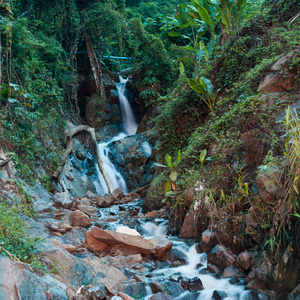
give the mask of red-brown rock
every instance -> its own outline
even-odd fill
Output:
[[[121,233],[109,230],[103,230],[99,228],[95,227],[91,230],[91,232],[95,239],[96,239],[106,244],[111,245],[122,245],[126,246],[127,249],[130,249],[135,250],[136,253],[146,254],[155,253],[155,249],[153,245],[152,245],[150,241],[144,239],[142,236],[132,235]],[[130,253],[133,254],[135,253]]]
[[[88,216],[82,212],[78,210],[77,210],[73,212],[72,213],[69,221],[71,226],[86,227],[90,226],[91,224],[90,220]]]
[[[102,242],[95,238],[94,237],[91,232],[91,230],[89,231],[87,231],[85,239],[86,243],[91,250],[95,252],[99,252],[108,251],[110,247],[106,244]]]

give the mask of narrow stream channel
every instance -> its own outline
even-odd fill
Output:
[[[197,253],[196,245],[189,246],[185,241],[176,237],[169,236],[168,238],[173,242],[173,248],[185,258],[186,264],[177,266],[172,266],[168,260],[155,268],[150,274],[140,273],[147,285],[147,296],[143,299],[149,299],[153,294],[152,290],[150,286],[151,282],[161,282],[169,280],[171,277],[174,282],[180,277],[188,279],[200,278],[204,289],[200,291],[194,292],[185,291],[178,295],[172,295],[173,299],[191,300],[195,299],[208,300],[214,299],[235,300],[244,300],[248,298],[249,291],[245,291],[243,285],[230,284],[230,278],[225,279],[221,278],[217,279],[218,275],[207,272],[207,253]],[[105,224],[105,229],[114,230],[122,226],[127,226],[137,230],[147,239],[156,236],[167,235],[168,220],[162,219],[155,219],[151,222],[148,222],[143,219],[132,217],[124,218],[121,212],[128,211],[134,211],[140,205],[141,199],[135,203],[122,204],[122,207],[115,205],[108,208],[103,208],[99,210],[100,214],[100,223]],[[120,78],[120,83],[116,84],[118,92],[123,122],[123,131],[107,141],[101,142],[98,145],[104,165],[112,184],[114,188],[120,187],[126,193],[128,193],[126,183],[120,172],[117,170],[109,158],[109,149],[108,145],[113,142],[135,134],[138,126],[128,100],[125,95],[125,90],[127,79]],[[99,182],[94,183],[98,194],[103,195],[109,191],[100,172],[98,170]],[[106,220],[113,217],[113,221],[107,222]],[[115,296],[111,298],[116,300],[121,298]],[[213,296],[217,292],[219,298]]]

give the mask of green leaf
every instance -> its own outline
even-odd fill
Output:
[[[165,161],[168,168],[171,168],[172,166],[172,160],[170,155],[166,154],[165,157]]]
[[[237,14],[241,11],[244,6],[246,2],[246,0],[237,0],[236,6]]]
[[[210,93],[214,92],[213,91],[213,86],[210,80],[202,76],[201,79],[204,83],[206,87],[206,90]]]
[[[173,181],[173,182],[177,180],[178,174],[178,173],[174,171],[170,173],[170,180]]]
[[[164,192],[165,196],[170,190],[171,192],[171,184],[170,180],[167,180],[167,181],[164,186]]]
[[[163,173],[160,174],[154,178],[151,182],[151,186],[156,186],[160,183],[162,182],[165,177]]]
[[[180,160],[181,156],[181,150],[179,150],[178,153],[177,158],[177,162]]]
[[[209,53],[207,49],[205,49],[205,59],[208,63],[209,59]]]
[[[158,163],[157,164],[156,162],[152,164],[157,167],[162,167],[166,168],[168,166]]]
[[[185,72],[184,66],[182,62],[180,62],[180,72],[181,76],[183,76]]]
[[[199,93],[205,94],[205,90],[204,90],[203,86],[200,85],[196,80],[192,79],[188,79],[188,82],[191,88],[195,91]]]
[[[168,197],[175,197],[176,196],[176,192],[172,191],[170,191],[166,193],[165,196]]]
[[[168,35],[172,37],[182,37],[183,39],[183,34],[182,34],[178,32],[168,32]]]
[[[199,7],[197,8],[199,9],[197,9],[200,16],[203,21],[209,26],[210,26],[211,22],[211,17],[210,17],[208,12],[205,7],[201,6]]]
[[[197,50],[193,47],[188,45],[184,47],[186,48],[185,49],[192,51],[193,51]]]
[[[207,154],[207,150],[205,149],[201,151],[200,156],[200,160],[203,165],[203,163]]]
[[[177,60],[185,62],[193,63],[193,61],[192,60],[185,57],[179,56],[177,59]]]
[[[9,98],[8,101],[8,102],[13,103],[15,103],[20,102],[18,100],[13,98]]]

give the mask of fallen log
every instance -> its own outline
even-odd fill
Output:
[[[106,183],[108,187],[109,193],[113,193],[113,187],[107,174],[104,168],[102,160],[100,156],[95,134],[94,128],[91,127],[86,125],[80,125],[76,126],[72,124],[69,121],[69,130],[66,135],[66,148],[64,153],[63,154],[60,164],[56,170],[53,175],[53,179],[60,181],[60,176],[65,165],[68,157],[72,151],[73,145],[73,136],[81,132],[85,132],[88,133],[91,137],[91,139],[95,148],[97,162],[99,167],[100,172],[101,172]]]

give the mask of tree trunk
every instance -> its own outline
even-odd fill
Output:
[[[86,38],[86,45],[89,58],[92,70],[96,85],[97,91],[99,93],[103,103],[106,103],[106,96],[103,81],[103,76],[102,72],[101,65],[95,54],[94,48],[91,39],[89,35],[87,35]]]
[[[60,165],[58,167],[54,173],[53,176],[54,179],[60,179],[60,176],[67,159],[69,154],[72,152],[73,143],[73,139],[72,137],[76,134],[82,132],[86,132],[90,135],[95,148],[97,162],[99,167],[100,172],[101,172],[106,183],[108,187],[109,193],[113,193],[113,187],[105,170],[103,164],[99,151],[96,139],[95,132],[93,128],[86,125],[78,125],[80,126],[75,126],[71,128],[67,134],[66,141],[67,146],[65,151],[62,157]]]

